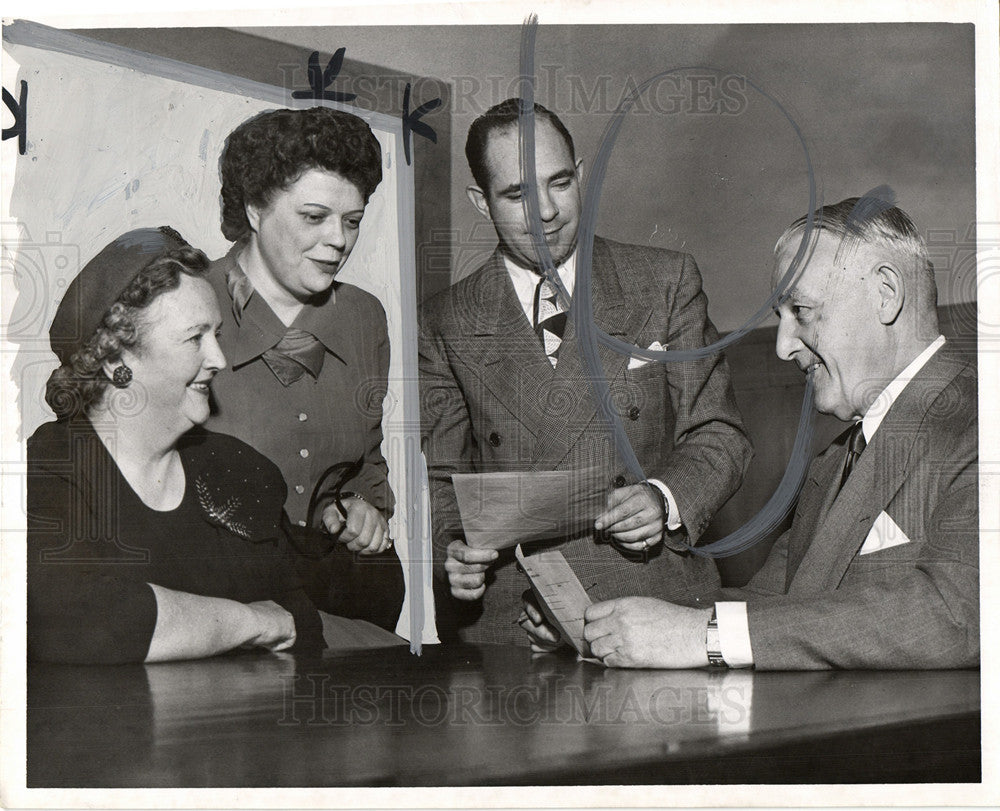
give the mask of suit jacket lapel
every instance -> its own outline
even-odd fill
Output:
[[[571,409],[542,435],[536,449],[534,467],[541,470],[554,469],[565,459],[581,436],[595,419],[600,419],[593,391],[593,381],[582,353],[578,336],[581,320],[590,318],[590,313],[580,312],[576,293],[583,282],[578,264],[572,307],[552,384],[573,392]],[[653,309],[650,303],[631,301],[622,285],[620,275],[603,240],[595,237],[591,274],[593,318],[598,327],[612,336],[630,342],[636,339],[651,318]],[[603,371],[603,379],[609,382],[621,376],[630,357],[598,344],[598,355]]]
[[[471,327],[471,347],[468,357],[471,368],[477,370],[482,382],[513,415],[535,434],[544,429],[548,416],[539,399],[524,390],[526,381],[550,378],[553,370],[534,331],[528,323],[500,253],[496,251],[481,275],[481,281],[472,291],[473,300],[462,306],[459,318],[470,312],[475,319]]]
[[[806,593],[836,588],[859,550],[877,515],[889,505],[910,473],[914,463],[913,454],[922,421],[929,406],[965,365],[952,355],[946,345],[936,353],[896,399],[869,445],[859,459],[851,475],[825,515],[820,515],[817,529],[803,556],[789,588],[789,593]],[[840,473],[831,469],[826,471],[828,475]]]
[[[839,489],[839,481],[842,471],[845,451],[838,437],[825,452],[818,457],[810,467],[806,483],[800,496],[795,519],[795,530],[790,539],[787,559],[786,582],[786,592],[790,587],[793,579],[819,527],[830,509]]]
[[[879,438],[877,433],[872,444],[861,456],[843,488],[837,494],[836,489],[841,471],[840,466],[831,466],[828,472],[833,480],[834,499],[825,515],[821,515],[818,524],[789,588],[789,594],[806,594],[835,588],[842,578],[850,562],[860,547],[877,513],[874,485],[877,474],[876,454],[868,451],[876,451],[876,445]]]

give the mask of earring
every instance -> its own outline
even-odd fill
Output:
[[[112,379],[114,385],[120,389],[128,387],[133,377],[133,373],[130,367],[122,363],[114,369]]]

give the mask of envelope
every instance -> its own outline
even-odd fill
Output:
[[[633,356],[629,358],[628,368],[630,370],[640,368],[656,361],[653,361],[638,357]],[[667,347],[658,341],[655,341],[646,348],[651,351],[665,351]]]
[[[858,554],[864,555],[911,542],[906,534],[886,512],[882,511],[876,519],[863,544]]]

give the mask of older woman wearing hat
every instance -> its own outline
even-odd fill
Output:
[[[320,616],[301,588],[279,525],[286,487],[276,466],[242,441],[199,428],[209,416],[209,385],[226,362],[217,340],[221,318],[215,295],[205,277],[209,261],[170,228],[132,230],[105,247],[74,279],[58,308],[49,336],[61,364],[49,380],[46,397],[58,420],[41,426],[28,442],[28,653],[32,659],[74,662],[153,661],[208,656],[238,647],[275,649],[323,644]]]
[[[382,149],[368,125],[355,115],[325,107],[269,110],[242,123],[228,136],[220,162],[223,235],[234,244],[228,254],[214,263],[209,277],[219,299],[223,321],[220,342],[231,364],[215,381],[210,428],[239,437],[279,465],[288,487],[285,506],[299,569],[309,595],[321,610],[347,617],[369,620],[391,631],[395,626],[403,599],[402,571],[386,524],[394,505],[382,451],[382,402],[387,386],[389,347],[385,312],[375,296],[337,279],[355,245],[368,201],[382,179]]]

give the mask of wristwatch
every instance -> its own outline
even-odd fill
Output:
[[[710,666],[715,667],[729,667],[722,655],[716,610],[713,605],[712,614],[707,626],[706,635],[706,651]]]

